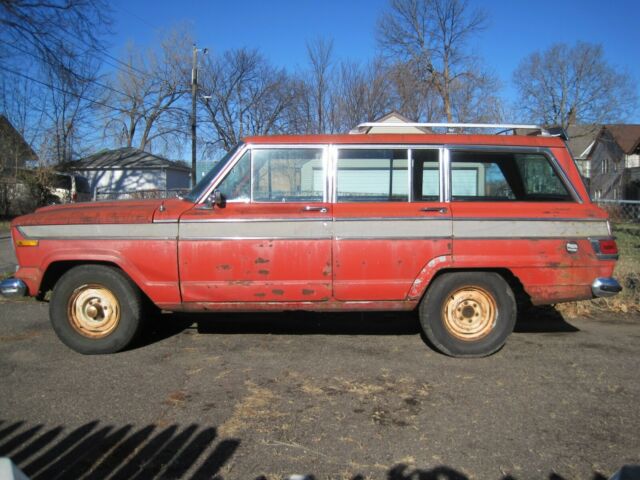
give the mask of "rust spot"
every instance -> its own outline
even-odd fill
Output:
[[[257,272],[261,275],[268,275],[270,273],[269,270],[266,270],[262,269]]]
[[[255,297],[265,297],[266,295],[266,294],[262,292],[259,292],[254,294]]]
[[[284,293],[284,291],[280,289],[273,289],[272,292],[273,294],[278,295],[283,295]]]
[[[270,260],[259,257],[255,260],[254,264],[260,264],[269,263],[269,261]]]
[[[215,267],[219,270],[230,270],[231,268],[232,267],[228,264],[222,264]]]
[[[303,295],[311,295],[315,293],[315,291],[310,289],[303,289],[302,292]]]

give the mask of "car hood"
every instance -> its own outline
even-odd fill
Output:
[[[151,199],[147,200],[136,200],[105,202],[79,203],[51,206],[40,208],[33,213],[16,218],[12,223],[13,226],[34,225],[100,224],[126,224],[149,223],[153,222],[154,215],[163,204],[163,210],[170,209],[174,211],[179,204],[184,204],[184,200],[176,199]]]

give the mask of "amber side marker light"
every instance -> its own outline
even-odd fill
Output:
[[[16,244],[17,247],[34,247],[38,246],[39,242],[38,240],[26,240],[22,239],[24,240],[17,240],[15,244]]]

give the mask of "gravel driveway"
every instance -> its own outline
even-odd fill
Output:
[[[163,315],[137,348],[117,355],[86,357],[70,351],[57,340],[47,324],[47,305],[30,301],[0,303],[0,455],[9,455],[33,478],[178,478],[281,479],[292,474],[310,474],[317,478],[451,479],[606,478],[625,463],[640,463],[640,380],[640,317],[609,315],[565,321],[553,310],[535,310],[520,319],[517,330],[503,350],[488,358],[470,360],[450,359],[429,349],[421,338],[415,316],[402,314],[300,314],[191,316]]]

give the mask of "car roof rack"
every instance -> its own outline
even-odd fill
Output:
[[[427,128],[431,129],[442,128],[447,129],[446,133],[460,133],[453,130],[458,129],[478,129],[499,130],[496,135],[502,134],[508,132],[514,132],[517,130],[529,130],[526,135],[543,136],[556,136],[568,141],[568,136],[562,127],[551,126],[549,127],[531,124],[496,124],[474,123],[435,123],[429,122],[425,123],[419,122],[366,122],[358,125],[351,133],[369,133],[373,127],[384,127],[399,128],[404,127]]]

